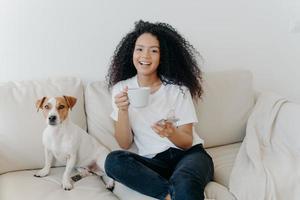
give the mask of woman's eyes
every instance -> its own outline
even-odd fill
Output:
[[[157,49],[151,49],[150,52],[153,53],[159,53],[159,50]],[[135,51],[141,52],[144,50],[141,48],[136,48]]]

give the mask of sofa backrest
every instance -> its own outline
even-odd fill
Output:
[[[10,171],[41,168],[44,164],[44,154],[42,142],[42,132],[45,127],[45,120],[40,112],[38,114],[35,105],[36,100],[44,96],[50,96],[71,95],[79,98],[71,113],[71,117],[74,122],[85,130],[88,124],[88,132],[111,150],[120,149],[120,148],[113,136],[114,127],[113,120],[109,117],[112,111],[111,100],[111,95],[103,81],[93,82],[87,86],[84,94],[82,82],[78,78],[64,77],[38,81],[25,81],[0,83],[0,174]],[[204,94],[201,100],[195,104],[199,122],[195,126],[196,131],[205,141],[205,147],[210,147],[223,145],[241,141],[244,137],[246,124],[249,114],[254,105],[254,92],[252,86],[252,76],[249,71],[239,70],[232,70],[234,71],[210,72],[204,74]],[[58,167],[63,164],[56,162],[53,164]]]
[[[203,98],[195,104],[199,123],[195,124],[196,131],[205,142],[204,146],[207,148],[239,142],[244,138],[248,118],[255,104],[255,93],[253,89],[251,72],[244,70],[229,70],[231,71],[213,72],[204,74],[204,91]]]
[[[252,85],[252,77],[251,72],[244,70],[231,70],[233,71],[212,72],[204,73],[204,94],[201,100],[195,103],[199,123],[195,124],[195,128],[200,137],[204,139],[206,148],[216,146],[239,142],[243,139],[245,133],[246,123],[249,115],[254,105],[254,93]],[[113,124],[113,120],[109,117],[112,111],[111,96],[104,82],[98,81],[89,84],[86,89],[85,96],[88,132],[95,137],[106,146],[112,150],[118,149],[120,148],[113,136],[114,127]]]
[[[42,133],[44,128],[46,127],[45,120],[41,113],[38,113],[35,104],[36,100],[45,96],[52,96],[69,95],[77,97],[77,102],[71,113],[71,117],[74,122],[82,128],[86,129],[86,119],[84,110],[83,87],[81,82],[78,78],[66,77],[64,78],[56,78],[40,81],[24,81],[0,83],[0,174],[10,171],[39,168],[42,168],[44,164],[44,152],[42,142]],[[60,163],[54,163],[54,165],[60,165]]]

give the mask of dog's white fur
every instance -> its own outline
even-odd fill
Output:
[[[34,175],[38,177],[43,177],[48,175],[50,171],[52,161],[54,157],[61,162],[66,162],[66,167],[62,181],[62,185],[65,190],[70,190],[73,188],[71,178],[71,173],[74,167],[78,168],[82,168],[95,173],[101,176],[105,174],[104,167],[105,159],[109,152],[105,147],[100,144],[91,136],[78,126],[73,123],[68,115],[69,111],[74,105],[76,101],[76,98],[67,96],[55,97],[49,98],[45,97],[42,99],[37,101],[37,108],[43,110],[43,113],[46,119],[47,126],[43,133],[43,142],[45,154],[45,166]],[[106,188],[113,188],[114,184],[113,180],[109,178],[106,184]],[[50,118],[54,116],[56,119],[51,121]]]

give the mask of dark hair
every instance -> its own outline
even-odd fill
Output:
[[[187,41],[171,26],[165,23],[152,23],[139,20],[141,21],[136,22],[134,29],[125,36],[120,42],[115,49],[109,69],[106,77],[108,81],[108,87],[110,88],[118,82],[135,76],[137,73],[133,63],[132,58],[136,40],[141,35],[145,33],[149,33],[157,38],[160,44],[160,63],[157,69],[158,76],[164,84],[175,84],[180,86],[184,85],[189,89],[193,98],[200,98],[202,94],[203,90],[201,83],[202,81],[202,73],[198,66],[196,59],[196,55],[200,55],[194,47]]]

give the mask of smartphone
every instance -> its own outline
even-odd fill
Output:
[[[164,125],[166,122],[170,122],[174,124],[180,120],[177,118],[171,118],[169,119],[162,119],[156,122],[156,123],[160,125]]]

